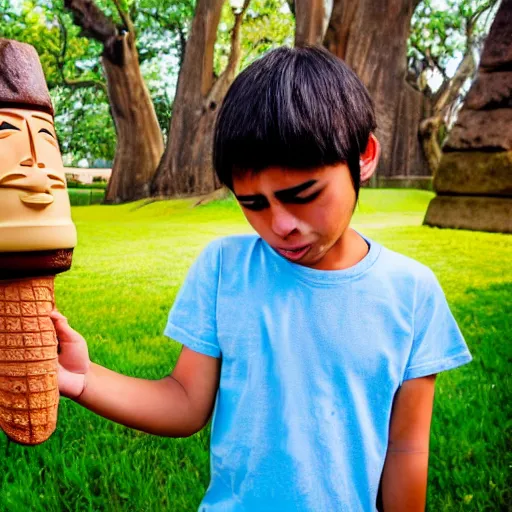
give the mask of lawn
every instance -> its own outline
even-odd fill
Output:
[[[105,195],[105,189],[89,188],[68,188],[68,193],[70,200],[71,206],[87,206],[95,204],[99,204],[102,202]]]
[[[428,511],[510,511],[511,426],[511,370],[512,238],[506,235],[433,229],[421,225],[431,192],[404,190],[364,190],[353,225],[372,238],[431,267],[438,276],[475,359],[471,364],[438,376],[431,443],[428,502]],[[168,311],[191,263],[206,242],[223,235],[251,231],[232,199],[195,208],[186,200],[108,206],[74,207],[72,212],[79,236],[72,270],[58,277],[56,291],[58,307],[67,315],[71,324],[88,339],[92,360],[129,375],[156,379],[170,373],[181,347],[162,335]],[[57,431],[44,445],[26,448],[8,442],[0,432],[0,512],[124,511],[138,512],[195,511],[208,483],[208,430],[187,439],[163,439],[127,429],[96,416],[68,400],[62,398]]]

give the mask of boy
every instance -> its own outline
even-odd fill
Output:
[[[380,482],[384,511],[422,511],[425,506],[429,436],[435,374],[472,360],[436,279],[428,268],[379,245],[348,227],[362,182],[375,171],[379,154],[372,103],[362,83],[341,61],[324,50],[312,48],[278,49],[259,59],[238,76],[226,96],[217,121],[214,144],[214,164],[220,180],[231,188],[257,235],[228,237],[209,244],[193,265],[171,311],[165,333],[185,345],[172,375],[156,382],[127,377],[90,363],[85,343],[57,313],[54,318],[61,345],[60,391],[93,411],[131,427],[165,436],[189,436],[204,427],[212,413],[210,485],[200,507],[200,511],[375,511]]]

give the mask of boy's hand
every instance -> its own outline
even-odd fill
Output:
[[[59,343],[58,376],[59,391],[64,396],[72,399],[76,399],[81,395],[85,388],[85,381],[86,375],[90,368],[91,363],[89,358],[87,344],[83,337],[68,325],[67,318],[55,310],[51,312],[50,317],[53,321]]]

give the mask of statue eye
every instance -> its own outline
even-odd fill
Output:
[[[45,133],[49,135],[54,138],[56,137],[48,130],[43,128],[44,129],[40,129],[38,133]]]
[[[5,121],[0,124],[0,130],[5,130],[9,129],[14,130],[21,131],[20,129],[13,125]]]

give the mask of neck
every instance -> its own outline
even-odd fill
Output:
[[[349,268],[360,262],[369,252],[369,244],[355,231],[352,228],[348,227],[322,260],[314,268],[321,270],[341,270]]]

